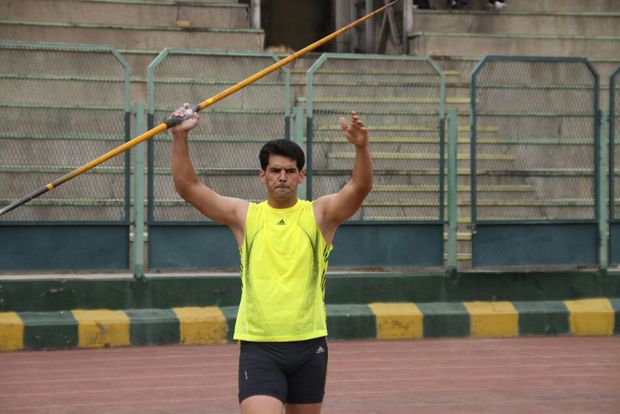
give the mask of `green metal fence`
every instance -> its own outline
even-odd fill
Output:
[[[258,183],[258,151],[265,141],[277,137],[294,138],[306,149],[308,161],[307,199],[338,191],[349,180],[355,152],[342,135],[339,118],[357,110],[368,127],[375,166],[375,187],[357,215],[338,230],[330,263],[337,266],[444,266],[445,193],[451,197],[451,225],[448,229],[449,268],[456,269],[456,209],[468,204],[457,200],[456,170],[466,157],[456,152],[457,112],[451,110],[451,187],[444,187],[446,102],[444,73],[430,59],[420,57],[323,54],[308,71],[306,95],[298,98],[292,135],[290,74],[286,69],[273,74],[201,113],[201,125],[191,134],[190,151],[201,180],[221,194],[262,201],[265,189]],[[620,262],[620,203],[618,87],[619,67],[610,78],[609,116],[599,110],[599,78],[586,58],[504,57],[492,56],[483,59],[471,75],[471,210],[473,262],[474,267],[546,265],[600,265]],[[0,204],[6,204],[121,144],[141,131],[141,105],[136,106],[136,127],[130,132],[129,66],[115,50],[107,47],[4,42],[0,42],[0,113],[10,126],[0,136]],[[129,269],[130,164],[128,152],[0,218],[0,271]],[[149,268],[154,269],[237,268],[237,247],[228,229],[205,219],[176,195],[170,175],[170,134],[162,134],[148,141],[147,211]],[[167,49],[150,65],[148,77],[147,128],[153,127],[184,102],[196,104],[275,62],[277,56],[260,53],[234,53]],[[141,257],[143,240],[136,234],[135,257]],[[141,178],[136,176],[136,198],[141,201]],[[136,275],[142,275],[143,262],[136,260]]]
[[[370,144],[375,170],[375,187],[350,222],[339,230],[334,243],[339,245],[329,262],[338,265],[367,265],[371,263],[390,265],[443,265],[444,187],[444,163],[445,82],[443,72],[429,58],[406,56],[323,54],[307,72],[307,145],[308,163],[307,198],[315,198],[337,191],[349,180],[356,152],[343,135],[339,120],[341,116],[349,117],[349,111],[357,111],[371,132]]]
[[[5,205],[118,146],[129,138],[130,89],[129,65],[113,48],[101,46],[31,43],[0,41],[0,115],[8,127],[0,135],[0,204]],[[41,269],[101,269],[128,268],[129,168],[128,153],[82,175],[71,184],[59,188],[0,218],[0,237],[3,254],[0,260],[0,270]]]
[[[257,178],[260,167],[258,153],[264,143],[274,138],[290,138],[290,72],[284,68],[269,75],[202,112],[200,125],[190,134],[190,153],[200,179],[208,186],[223,195],[253,200],[264,200],[264,189]],[[149,240],[149,267],[154,268],[181,267],[191,268],[238,267],[237,247],[227,228],[209,221],[179,197],[174,190],[170,168],[171,150],[171,134],[162,134],[149,141],[148,206]],[[186,101],[192,105],[199,103],[274,63],[278,59],[274,54],[166,49],[148,67],[148,120],[149,128],[169,117],[170,113]]]
[[[618,86],[618,81],[620,77],[620,67],[610,76],[609,116],[609,140],[610,144],[609,157],[609,180],[610,182],[609,191],[610,245],[610,262],[616,264],[620,263],[620,134],[620,114],[618,113],[620,106],[620,89]]]
[[[473,71],[471,82],[472,131],[471,140],[471,177],[472,257],[474,266],[539,265],[571,265],[596,264],[598,260],[598,218],[597,203],[601,201],[598,168],[599,151],[600,113],[598,105],[599,83],[598,75],[586,58],[574,58],[488,56]],[[479,191],[493,186],[495,191]]]

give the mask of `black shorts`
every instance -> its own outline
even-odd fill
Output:
[[[322,403],[324,394],[328,356],[326,337],[322,337],[303,341],[285,342],[253,342],[241,341],[240,346],[239,369],[239,403],[249,396],[260,395],[273,396],[284,403],[299,404]]]

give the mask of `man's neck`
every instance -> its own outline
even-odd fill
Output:
[[[289,198],[291,199],[281,201],[279,200],[273,199],[271,198],[267,200],[269,206],[276,209],[284,209],[292,207],[297,203],[297,198],[296,196],[294,197]]]

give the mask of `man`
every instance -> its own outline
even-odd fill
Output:
[[[241,414],[281,414],[285,406],[287,414],[320,414],[323,399],[327,366],[326,315],[324,300],[325,278],[328,257],[336,229],[357,211],[372,187],[373,167],[368,145],[368,133],[358,115],[352,111],[350,126],[344,117],[339,120],[345,137],[355,148],[356,156],[351,179],[339,192],[320,197],[312,202],[297,199],[297,187],[304,179],[305,154],[297,144],[286,140],[273,140],[264,145],[259,155],[261,165],[259,180],[267,189],[267,200],[257,204],[236,198],[222,196],[200,182],[189,157],[188,134],[200,121],[196,113],[172,129],[172,174],[177,192],[205,216],[230,228],[240,248],[241,262],[242,295],[233,338],[240,341],[239,376],[239,398]],[[188,104],[171,114],[176,117],[190,116]]]

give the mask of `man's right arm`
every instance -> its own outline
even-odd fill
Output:
[[[196,113],[191,118],[172,128],[171,132],[173,137],[172,152],[172,175],[176,191],[180,196],[208,218],[214,221],[229,226],[240,246],[243,240],[243,231],[248,205],[248,201],[237,198],[222,196],[206,186],[198,179],[193,165],[189,156],[188,141],[189,131],[197,125],[199,119]],[[172,115],[178,116],[182,108]]]

